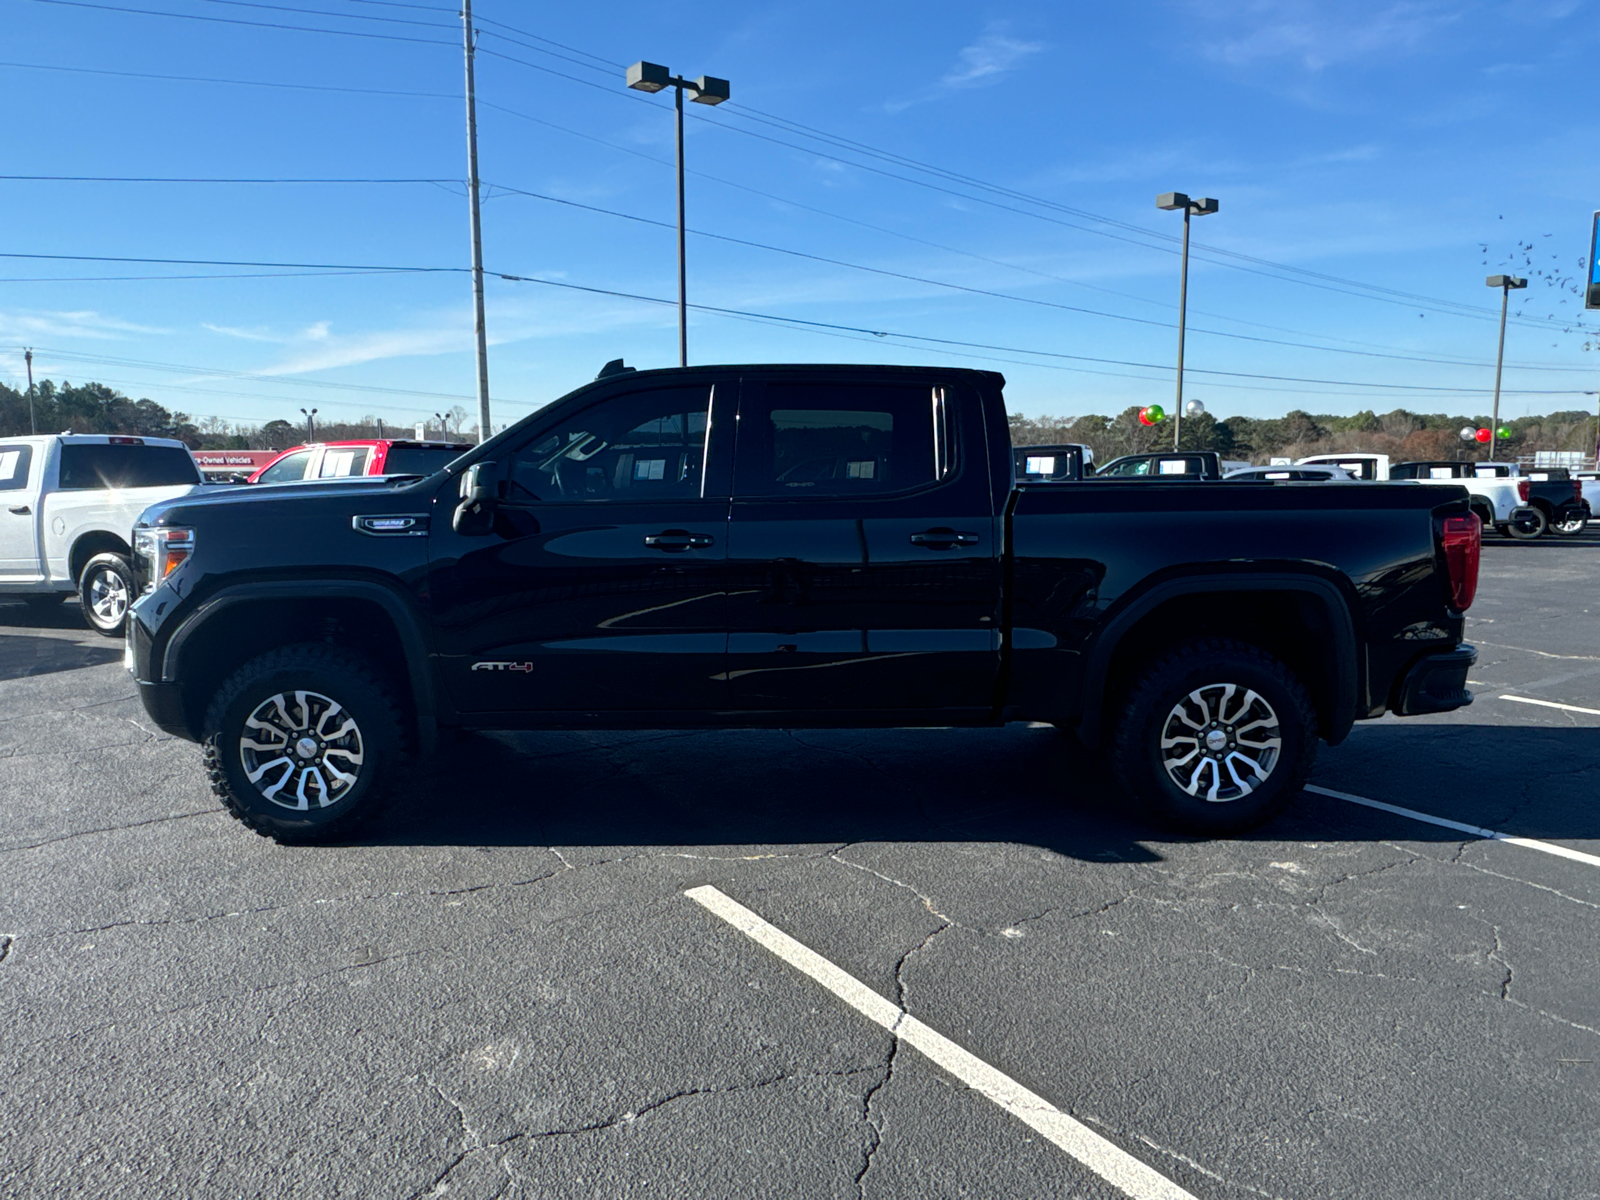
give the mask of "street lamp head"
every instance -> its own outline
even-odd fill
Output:
[[[1173,192],[1163,194],[1157,197],[1156,206],[1161,209],[1170,211],[1186,209],[1191,205],[1190,197],[1182,193]]]
[[[1190,212],[1194,215],[1208,215],[1216,213],[1219,208],[1219,202],[1214,198],[1199,198],[1192,201],[1190,205]]]
[[[731,94],[728,80],[707,76],[701,76],[692,83],[696,93],[691,99],[695,102],[710,105],[717,105],[729,99]]]
[[[1513,290],[1527,288],[1527,279],[1511,275],[1494,275],[1486,278],[1486,286],[1503,288]]]
[[[671,85],[670,71],[667,67],[652,63],[640,61],[629,67],[626,74],[627,84],[629,88],[650,93],[658,92]]]

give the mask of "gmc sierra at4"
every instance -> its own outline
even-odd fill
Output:
[[[1357,720],[1450,710],[1470,703],[1462,618],[1476,587],[1480,526],[1459,486],[1160,482],[1018,483],[998,374],[962,369],[842,366],[732,366],[612,373],[567,395],[426,477],[221,489],[150,508],[136,536],[142,595],[130,612],[126,657],[147,711],[163,729],[200,743],[217,796],[256,832],[289,840],[341,835],[398,784],[406,755],[428,751],[442,729],[967,726],[1022,720],[1051,722],[1106,753],[1122,789],[1177,826],[1215,835],[1266,821],[1302,790],[1320,739],[1337,744]]]

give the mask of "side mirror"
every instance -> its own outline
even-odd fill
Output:
[[[480,462],[468,468],[460,477],[459,492],[460,498],[452,517],[452,529],[461,536],[486,536],[492,532],[498,496],[498,466],[492,462]]]

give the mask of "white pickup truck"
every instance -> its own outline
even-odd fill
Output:
[[[183,496],[203,486],[202,477],[186,445],[176,440],[147,437],[65,434],[0,438],[0,581],[0,597],[20,598],[44,614],[70,593],[77,593],[87,624],[107,637],[121,636],[129,604],[136,598],[130,541],[137,517],[150,505]]]
[[[1518,466],[1512,463],[1476,461],[1412,461],[1392,465],[1388,455],[1367,453],[1317,455],[1299,460],[1296,465],[1307,464],[1340,466],[1360,479],[1372,481],[1407,480],[1457,483],[1469,493],[1469,502],[1486,530],[1492,528],[1504,535],[1520,536],[1523,528],[1513,522],[1513,515],[1523,504],[1517,485]]]

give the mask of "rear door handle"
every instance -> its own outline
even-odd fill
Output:
[[[714,538],[710,535],[675,529],[644,537],[644,544],[648,547],[671,552],[707,548],[714,544]]]
[[[31,515],[31,506],[24,504],[9,507],[8,511],[16,515]]]
[[[937,528],[909,535],[911,544],[942,551],[957,546],[977,545],[980,540],[979,534],[955,531],[947,528]]]

